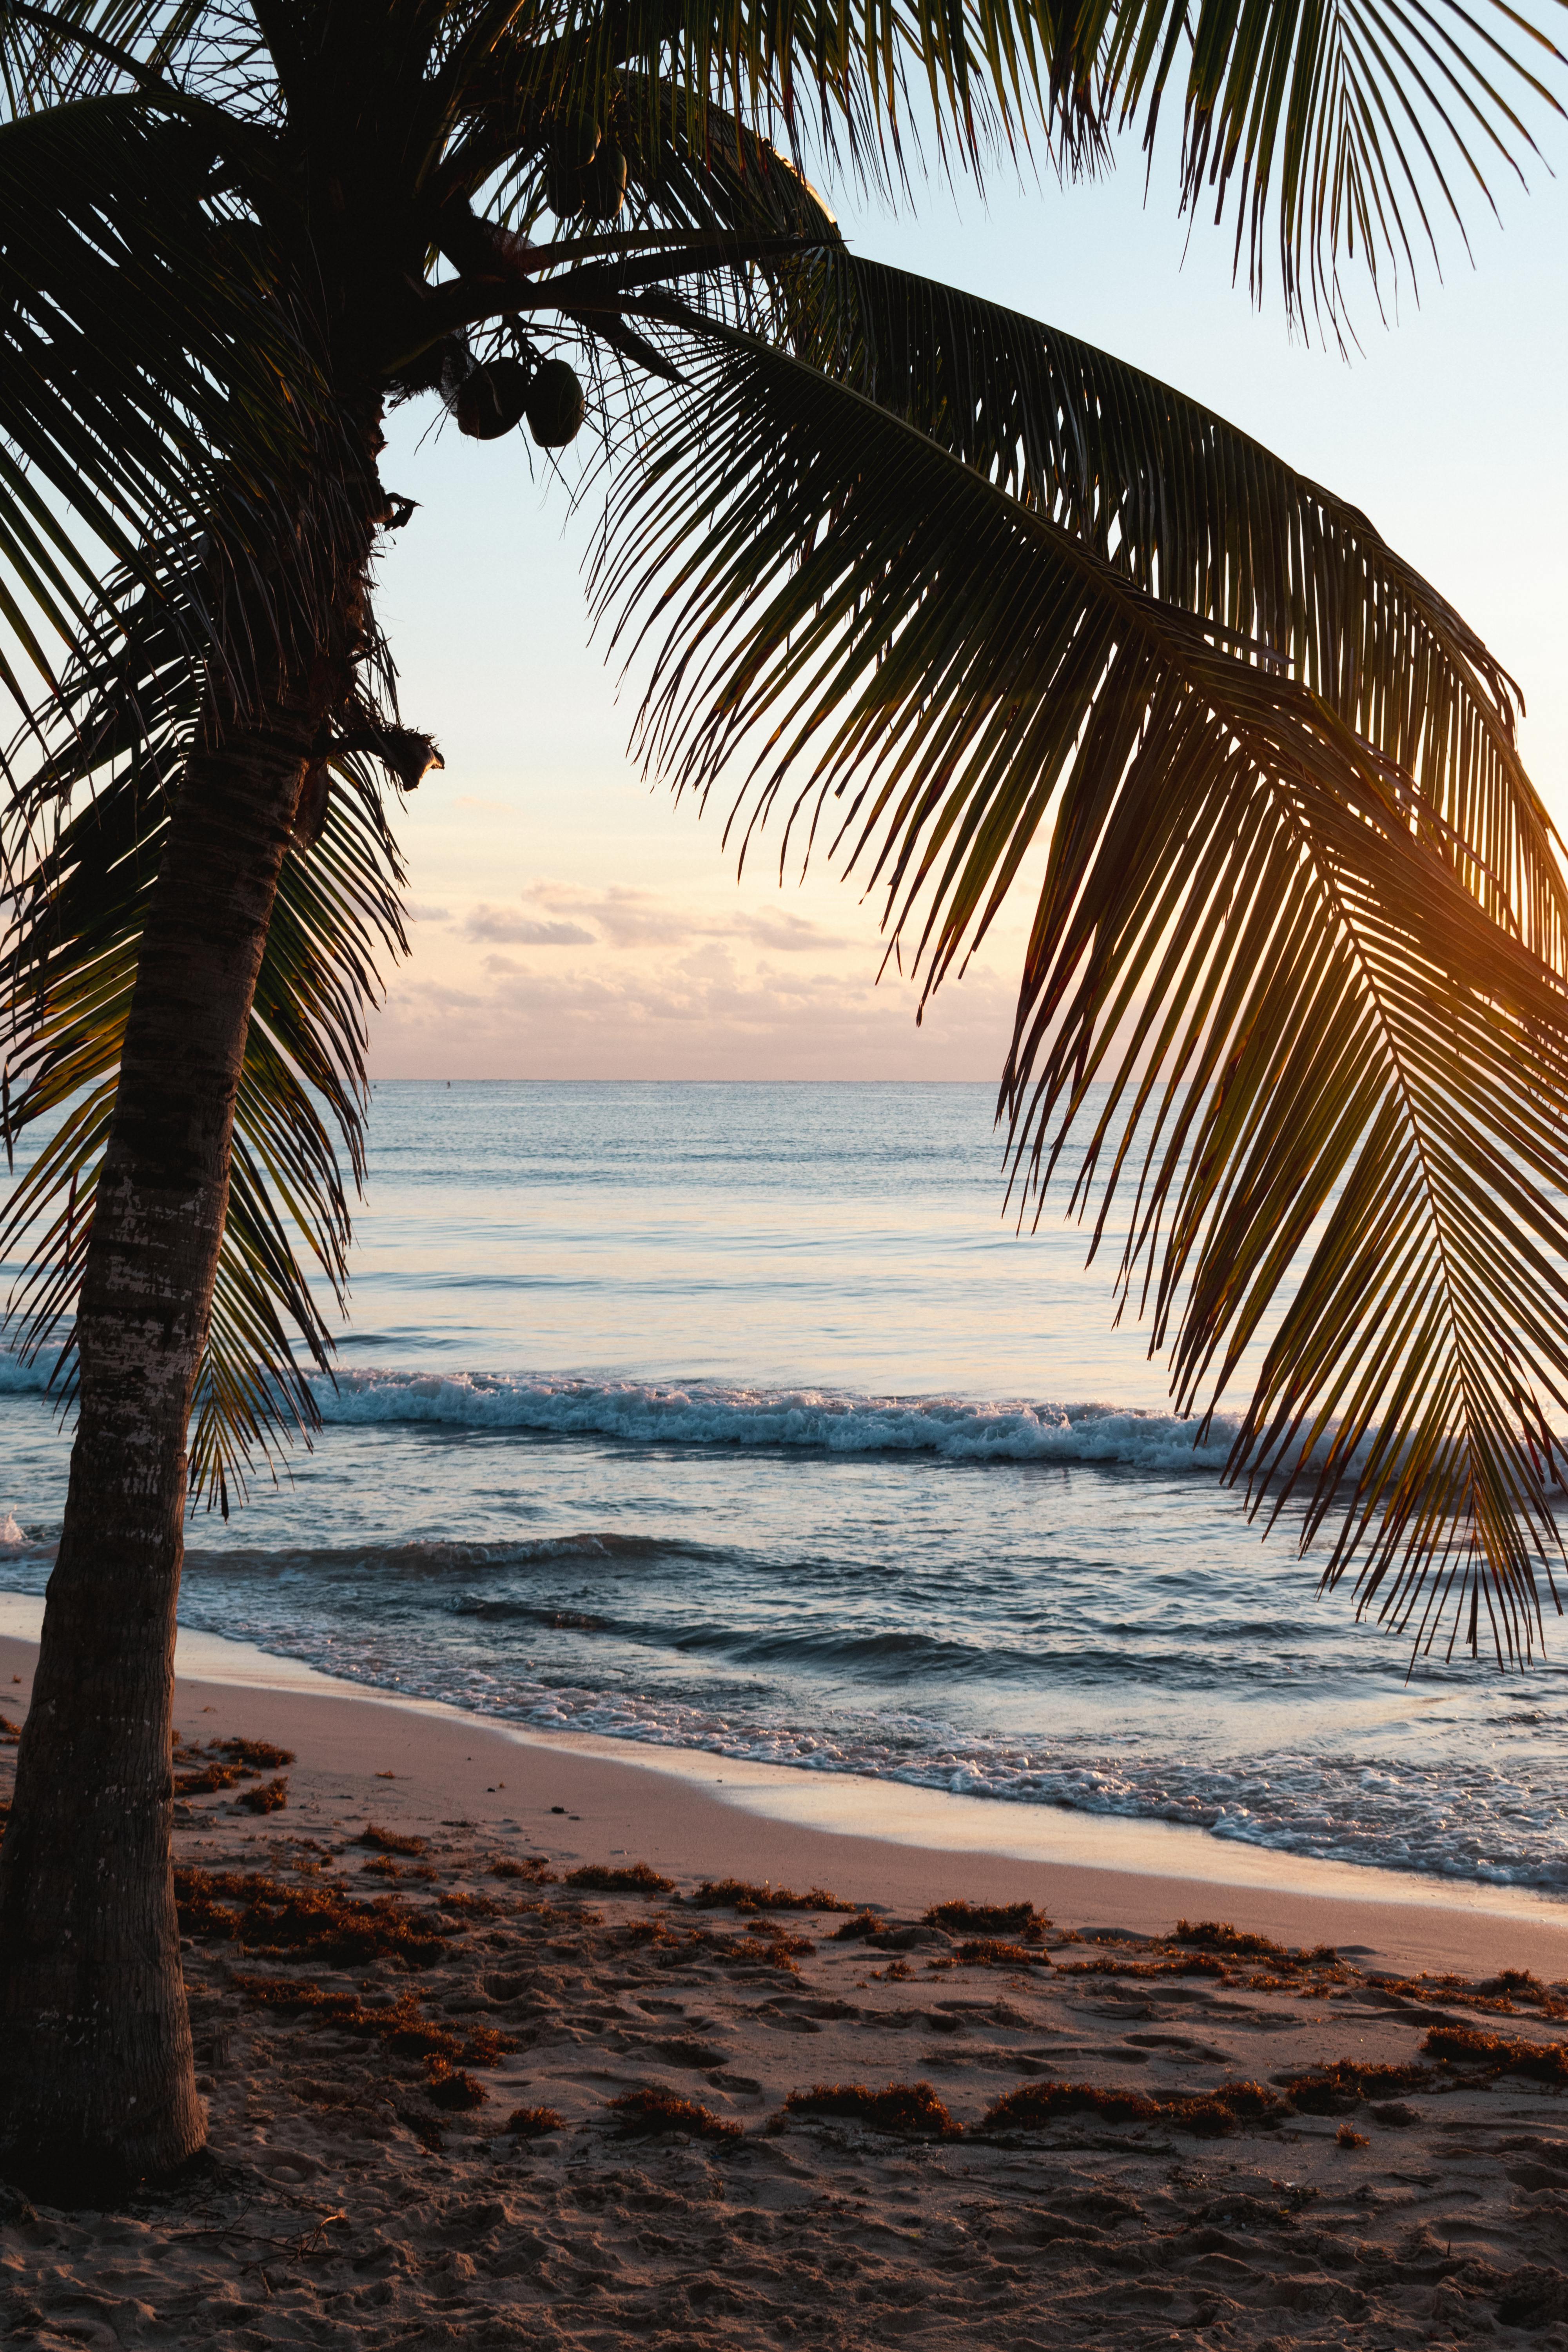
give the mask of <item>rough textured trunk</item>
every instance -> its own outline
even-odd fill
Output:
[[[188,1416],[210,1310],[227,1198],[233,1118],[249,1014],[296,798],[326,690],[278,702],[262,725],[189,763],[177,797],[140,961],[112,1129],[100,1177],[79,1318],[79,1408],[61,1542],[49,1584],[35,1696],[19,1749],[14,1812],[0,1851],[0,2159],[10,2172],[67,2195],[174,2168],[203,2146],[205,2126],[195,2089],[171,1874],[173,1645],[186,1497]]]

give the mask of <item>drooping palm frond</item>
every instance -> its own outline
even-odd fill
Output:
[[[339,1150],[356,1182],[363,1173],[364,1014],[379,992],[378,961],[406,950],[399,905],[403,869],[384,819],[380,791],[361,754],[342,752],[321,838],[287,852],[251,1017],[236,1109],[231,1188],[209,1328],[196,1385],[190,1453],[191,1485],[224,1505],[251,1465],[317,1426],[319,1412],[292,1341],[325,1370],[332,1343],[295,1250],[300,1243],[341,1307],[345,1297],[350,1217]],[[24,1358],[55,1352],[52,1386],[65,1399],[72,1388],[73,1318],[144,924],[180,772],[201,716],[201,677],[161,614],[138,629],[153,601],[142,595],[121,660],[102,672],[60,754],[38,782],[37,807],[68,807],[73,793],[89,796],[41,847],[37,815],[15,817],[14,869],[22,876],[0,964],[0,1043],[6,1077],[3,1123],[7,1148],[34,1121],[59,1122],[14,1192],[0,1224],[0,1255],[25,1245],[26,1268],[3,1309]]]
[[[1460,614],[1382,539],[1366,516],[1199,404],[1110,354],[1005,308],[826,246],[784,272],[783,324],[797,354],[875,400],[1038,513],[1070,531],[1136,585],[1279,660],[1419,788],[1431,843],[1488,908],[1550,964],[1568,968],[1568,897],[1551,820],[1518,755],[1518,688]]]
[[[1472,847],[1442,833],[1413,781],[1268,652],[1147,593],[1117,562],[856,393],[749,337],[661,303],[687,330],[688,396],[669,395],[661,434],[615,513],[595,583],[598,608],[656,639],[643,749],[677,784],[704,793],[745,753],[753,824],[795,778],[789,818],[831,838],[887,890],[889,927],[925,961],[928,990],[990,923],[1034,842],[1050,834],[1005,1090],[1020,1176],[1045,1178],[1068,1133],[1089,1124],[1079,1195],[1136,1188],[1123,1281],[1155,1284],[1154,1344],[1170,1344],[1179,1403],[1215,1402],[1272,1310],[1284,1307],[1231,1467],[1310,1480],[1303,1543],[1340,1507],[1329,1580],[1358,1564],[1362,1599],[1426,1634],[1487,1610],[1501,1648],[1527,1654],[1541,1611],[1536,1566],[1556,1549],[1547,1409],[1568,1410],[1568,1260],[1558,1196],[1568,1185],[1568,992],[1553,971],[1487,914]]]
[[[1561,116],[1561,53],[1542,26],[1560,19],[1561,0],[1545,0],[1535,21],[1504,0],[1334,0],[1310,7],[1294,0],[1203,0],[1195,14],[1181,0],[1097,0],[1074,23],[1072,39],[1097,53],[1107,106],[1123,125],[1140,121],[1151,162],[1163,101],[1179,90],[1183,111],[1181,204],[1195,213],[1211,193],[1216,223],[1233,207],[1237,268],[1245,251],[1253,290],[1261,293],[1274,247],[1288,311],[1314,314],[1336,330],[1343,316],[1342,265],[1359,257],[1382,300],[1384,278],[1415,279],[1418,251],[1439,259],[1438,224],[1446,218],[1463,239],[1475,208],[1496,212],[1492,184],[1499,172],[1516,183],[1536,146],[1521,109]]]
[[[0,851],[9,915],[0,932],[0,1045],[7,1145],[34,1118],[62,1121],[8,1204],[6,1234],[30,1233],[34,1259],[14,1305],[24,1348],[68,1342],[143,921],[174,791],[193,740],[243,716],[281,666],[310,655],[348,557],[355,452],[322,373],[310,318],[241,207],[212,193],[214,142],[159,104],[115,95],[0,124],[0,605],[15,656],[0,643],[18,732]],[[221,1497],[248,1455],[315,1410],[289,1353],[289,1328],[322,1360],[322,1321],[286,1235],[291,1223],[330,1284],[342,1286],[348,1216],[331,1129],[358,1172],[363,1012],[379,949],[400,946],[396,859],[364,761],[349,760],[325,835],[307,859],[289,854],[253,1019],[237,1125],[233,1195],[193,1433],[193,1474]]]

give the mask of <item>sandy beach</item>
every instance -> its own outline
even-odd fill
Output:
[[[746,1776],[722,1758],[604,1754],[453,1715],[326,1690],[311,1676],[272,1688],[181,1676],[176,1843],[188,1979],[211,2150],[193,2178],[105,2213],[46,2210],[3,2192],[3,2333],[17,2346],[605,2346],[1149,2345],[1183,2340],[1250,2347],[1568,2340],[1567,1906],[1470,1897],[1350,1872],[1369,1895],[1266,1857],[1250,1883],[1158,1871],[1158,1841],[1131,1870],[963,1847],[963,1811],[888,1813],[889,1834],[856,1834],[854,1790],[826,1816],[810,1775]],[[0,1639],[0,1715],[23,1719],[35,1651]]]

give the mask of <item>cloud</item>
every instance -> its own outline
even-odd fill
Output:
[[[895,981],[876,988],[864,977],[837,977],[800,968],[753,975],[735,971],[727,950],[716,943],[697,949],[679,964],[647,965],[602,957],[535,970],[501,954],[485,958],[479,992],[401,973],[374,1024],[374,1068],[378,1076],[571,1078],[988,1077],[1001,1069],[1011,1032],[1015,991],[981,973],[943,989],[917,1029],[912,990]]]
[[[787,915],[778,918],[757,916],[745,919],[736,928],[755,943],[783,952],[822,951],[845,948],[855,944],[849,940],[826,932],[818,926],[801,918]]]
[[[446,921],[450,919],[450,912],[447,908],[410,902],[404,910],[407,919],[413,922]]]
[[[575,916],[596,926],[599,937],[613,949],[683,946],[699,940],[743,940],[776,952],[829,951],[856,944],[794,914],[761,915],[741,910],[700,913],[662,898],[652,891],[617,885],[597,894],[574,886],[543,881],[524,896],[559,916]],[[500,939],[501,932],[487,930],[473,935]],[[521,933],[506,932],[507,940],[521,938]]]
[[[595,944],[596,934],[579,924],[563,920],[544,920],[481,904],[471,910],[465,927],[469,939],[508,944],[555,947]]]

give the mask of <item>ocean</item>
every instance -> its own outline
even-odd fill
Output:
[[[1322,1596],[1286,1521],[1267,1540],[1219,1478],[1231,1423],[1196,1448],[1135,1325],[1112,1328],[1114,1258],[1085,1269],[1085,1234],[1050,1202],[1037,1232],[1008,1214],[989,1084],[379,1084],[372,1105],[370,1171],[336,1385],[317,1383],[326,1426],[280,1485],[261,1476],[232,1519],[192,1511],[181,1621],[393,1693],[446,1701],[524,1724],[889,1779],[1018,1804],[1184,1823],[1255,1847],[1496,1885],[1568,1889],[1568,1632],[1549,1618],[1546,1660],[1504,1678],[1489,1661],[1411,1659],[1407,1642],[1355,1619],[1348,1591]],[[0,1591],[40,1592],[59,1527],[68,1443],[34,1371],[0,1353]]]

